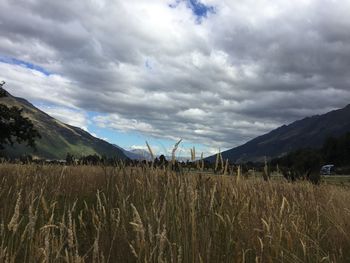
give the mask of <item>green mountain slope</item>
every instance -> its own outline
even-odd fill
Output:
[[[324,140],[328,137],[338,137],[350,131],[350,104],[344,108],[332,111],[322,115],[317,115],[299,120],[288,125],[284,125],[268,133],[258,137],[242,145],[226,151],[222,153],[223,159],[228,159],[233,162],[255,161],[259,161],[263,160],[265,156],[269,158],[273,158],[282,156],[292,151],[302,148],[310,147],[311,148],[318,148],[322,147]],[[211,156],[206,159],[209,161],[215,161],[215,156]]]
[[[54,159],[64,159],[68,152],[78,156],[94,154],[102,155],[123,159],[127,158],[122,151],[111,144],[105,141],[92,136],[91,134],[79,128],[68,125],[58,120],[53,118],[44,112],[40,110],[24,99],[14,97],[7,93],[9,96],[0,98],[0,103],[9,106],[16,106],[23,109],[23,115],[31,120],[36,128],[42,136],[42,138],[36,141],[37,147],[36,152],[24,145],[15,144],[13,147],[8,146],[3,150],[0,153],[7,156],[16,157],[26,154],[30,154],[41,158]]]

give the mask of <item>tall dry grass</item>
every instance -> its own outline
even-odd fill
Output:
[[[306,183],[289,183],[282,181],[240,178],[239,180],[229,176],[209,176],[189,174],[179,175],[164,169],[140,167],[98,167],[88,166],[74,167],[1,164],[0,169],[0,262],[350,262],[350,192],[343,188],[327,185],[316,186]]]

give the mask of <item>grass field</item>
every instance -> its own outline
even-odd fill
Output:
[[[176,174],[167,170],[161,170],[142,167],[117,167],[81,166],[73,167],[1,164],[0,172],[0,262],[350,262],[350,193],[347,187],[338,186],[327,182],[316,187],[306,182],[288,183],[283,180],[273,180],[266,182],[259,178],[246,179],[227,176],[212,176],[196,174]]]
[[[325,176],[323,177],[323,181],[326,183],[335,185],[344,186],[350,187],[350,175],[332,175],[330,176]]]

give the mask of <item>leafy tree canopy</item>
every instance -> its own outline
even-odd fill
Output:
[[[0,149],[3,149],[5,145],[12,145],[16,142],[21,143],[25,142],[29,146],[35,149],[35,139],[41,137],[38,131],[34,127],[33,123],[29,119],[22,116],[22,110],[17,107],[7,107],[6,105],[2,104],[0,100]],[[3,88],[4,82],[0,82],[0,99],[8,95]]]

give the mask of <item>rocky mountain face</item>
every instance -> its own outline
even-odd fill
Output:
[[[259,161],[263,160],[265,156],[268,158],[273,158],[282,156],[294,150],[302,148],[320,148],[327,137],[338,137],[350,131],[350,104],[344,108],[332,111],[322,115],[317,115],[296,121],[288,125],[284,125],[268,133],[253,139],[242,145],[223,152],[222,155],[224,159],[228,159],[233,162]],[[207,160],[214,161],[216,157],[211,155]]]
[[[64,159],[68,153],[80,156],[95,154],[124,159],[126,158],[125,154],[119,149],[107,142],[93,136],[86,131],[79,128],[64,123],[52,117],[40,110],[23,98],[17,98],[8,93],[7,96],[0,98],[0,103],[10,107],[13,106],[23,109],[22,115],[31,120],[35,127],[39,132],[42,138],[36,141],[37,146],[37,150],[35,151],[23,144],[16,144],[12,147],[7,145],[5,149],[0,151],[0,154],[13,157],[17,157],[29,154],[40,158],[53,159]]]

